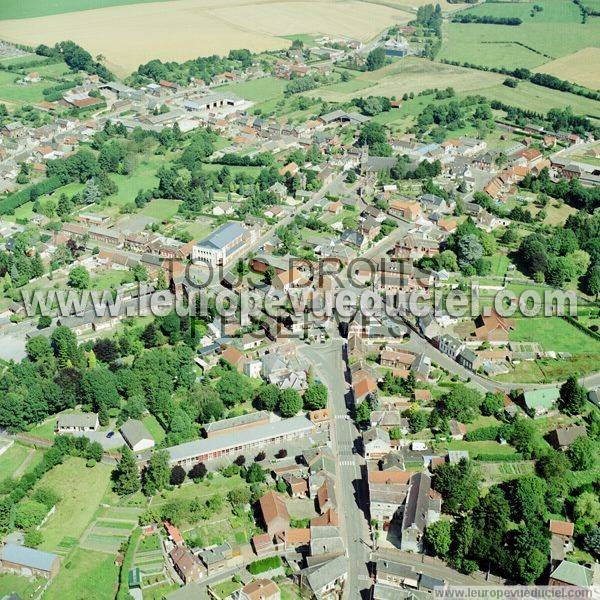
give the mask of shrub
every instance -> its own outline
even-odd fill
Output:
[[[274,556],[258,560],[250,564],[247,569],[251,574],[255,575],[278,568],[282,566],[282,562],[280,556]]]

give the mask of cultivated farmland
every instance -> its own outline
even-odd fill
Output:
[[[594,89],[600,89],[600,70],[598,66],[600,63],[600,48],[592,47],[594,48],[586,48],[577,52],[558,59],[535,69],[537,71],[545,73]]]
[[[344,35],[367,40],[392,24],[405,23],[411,19],[411,14],[384,6],[355,1],[341,2],[271,2],[247,4],[241,0],[226,0],[220,3],[213,0],[178,0],[127,6],[119,6],[30,19],[24,19],[2,22],[2,37],[8,41],[36,45],[40,43],[52,44],[60,40],[71,39],[92,53],[105,55],[107,66],[122,75],[136,69],[138,65],[154,58],[166,60],[180,60],[215,54],[226,54],[231,48],[247,48],[253,51],[286,48],[291,42],[278,36],[308,33]]]
[[[533,3],[486,3],[468,10],[467,13],[482,16],[507,17],[519,17],[524,22],[519,26],[489,25],[480,25],[453,23],[446,23],[443,30],[444,36],[444,44],[438,57],[462,62],[471,62],[485,66],[512,68],[518,66],[533,68],[584,48],[597,46],[600,38],[600,20],[590,19],[582,25],[579,10],[575,4],[556,0],[535,2],[543,7],[543,11],[531,16]]]

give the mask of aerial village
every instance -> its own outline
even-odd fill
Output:
[[[502,585],[508,582],[579,586],[598,584],[598,456],[600,392],[598,386],[598,254],[587,244],[598,229],[599,130],[575,119],[531,118],[474,98],[458,119],[478,125],[456,134],[420,117],[409,132],[383,126],[380,117],[413,101],[415,96],[338,105],[296,94],[312,89],[297,82],[337,81],[339,66],[367,64],[375,49],[389,61],[423,53],[418,27],[407,26],[367,46],[354,40],[321,38],[315,45],[257,56],[233,56],[224,71],[180,83],[147,74],[141,85],[78,71],[78,84],[20,111],[21,118],[0,117],[0,191],[3,291],[0,305],[3,379],[27,382],[0,407],[2,432],[0,457],[23,452],[1,494],[14,517],[2,527],[1,570],[27,579],[36,591],[67,585],[69,564],[84,553],[115,555],[120,591],[136,598],[268,600],[347,597],[348,589],[368,589],[372,599],[429,598],[435,589],[449,585]],[[569,289],[583,301],[579,318],[554,314],[531,325],[518,306],[510,318],[493,309],[460,319],[441,309],[418,317],[356,316],[347,320],[289,308],[280,315],[180,317],[172,310],[176,297],[192,305],[200,293],[190,274],[194,265],[217,274],[201,292],[309,292],[312,297],[347,286],[380,294],[420,290],[430,300],[436,287],[447,292],[476,283],[485,309],[498,291]],[[91,303],[52,317],[27,315],[22,292],[55,290],[62,285],[75,290],[108,289],[124,298],[118,313],[98,315]],[[56,528],[72,505],[43,482],[69,464],[91,489],[105,481],[79,531],[66,535]],[[474,547],[460,551],[467,511],[481,532],[506,537],[505,549],[529,564],[536,549],[535,569],[491,568]],[[256,108],[257,100],[243,90],[264,80],[282,83],[281,108],[293,98],[298,119]],[[537,547],[525,549],[508,535],[510,519],[521,534],[531,522],[542,523]],[[481,492],[506,506],[505,530],[493,529]],[[162,291],[166,314],[136,311],[154,291]],[[33,70],[17,73],[22,88],[41,83],[43,75]],[[452,98],[453,90],[430,90],[422,99]],[[550,462],[568,476],[562,488],[551,475]],[[44,391],[51,369],[52,389],[62,390],[63,403]],[[31,56],[4,43],[2,52],[10,57]],[[342,277],[314,267],[333,264]]]

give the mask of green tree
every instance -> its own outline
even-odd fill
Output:
[[[433,554],[445,560],[448,558],[451,544],[451,522],[446,520],[441,520],[431,524],[426,528],[425,535],[425,542]]]
[[[498,393],[487,392],[484,397],[481,406],[481,413],[486,416],[492,416],[498,414],[502,410],[504,405],[504,401],[503,394],[498,392]]]
[[[585,408],[587,395],[586,389],[579,385],[575,376],[570,376],[560,388],[560,396],[558,402],[559,409],[567,414],[572,415],[580,414],[583,410]]]
[[[153,495],[162,490],[169,485],[171,472],[169,464],[169,453],[165,450],[155,450],[151,456],[148,465],[144,471],[143,482],[144,493],[149,496]]]
[[[594,469],[598,461],[598,443],[586,436],[583,436],[576,439],[571,445],[568,451],[568,456],[574,470],[581,471]]]
[[[281,392],[279,400],[278,408],[281,415],[285,418],[295,416],[302,407],[302,399],[297,391],[292,389],[286,389]]]
[[[88,271],[85,267],[81,266],[75,266],[69,273],[68,280],[68,284],[72,287],[79,290],[84,290],[89,288],[90,282],[90,276]]]
[[[246,401],[252,397],[252,386],[248,378],[233,370],[225,372],[216,384],[216,388],[224,405],[229,408]]]
[[[325,408],[327,406],[328,394],[327,387],[321,383],[314,383],[309,385],[303,397],[304,407],[310,410],[316,410]]]
[[[128,446],[123,446],[122,454],[116,468],[113,472],[114,489],[117,494],[123,496],[133,494],[141,489],[141,479],[139,470],[136,463],[135,458],[131,450]]]
[[[257,408],[261,410],[266,410],[272,412],[275,410],[279,399],[279,390],[275,384],[262,384],[257,391],[255,402]]]
[[[382,68],[385,64],[386,57],[385,56],[385,49],[381,46],[372,50],[367,56],[366,63],[366,67],[368,71],[373,71]]]
[[[479,500],[479,493],[477,476],[470,461],[463,459],[457,464],[445,463],[435,469],[432,485],[438,491],[442,494],[444,511],[450,514],[458,514],[462,512],[472,510],[477,504]]]

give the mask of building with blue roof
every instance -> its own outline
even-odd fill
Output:
[[[23,546],[16,544],[6,543],[0,551],[0,564],[4,570],[11,571],[27,577],[33,576],[42,577],[49,579],[55,576],[59,572],[60,558],[55,554]]]
[[[205,262],[212,266],[223,266],[239,251],[244,247],[246,236],[248,232],[239,222],[227,222],[203,239],[196,243],[192,250],[192,260]]]

